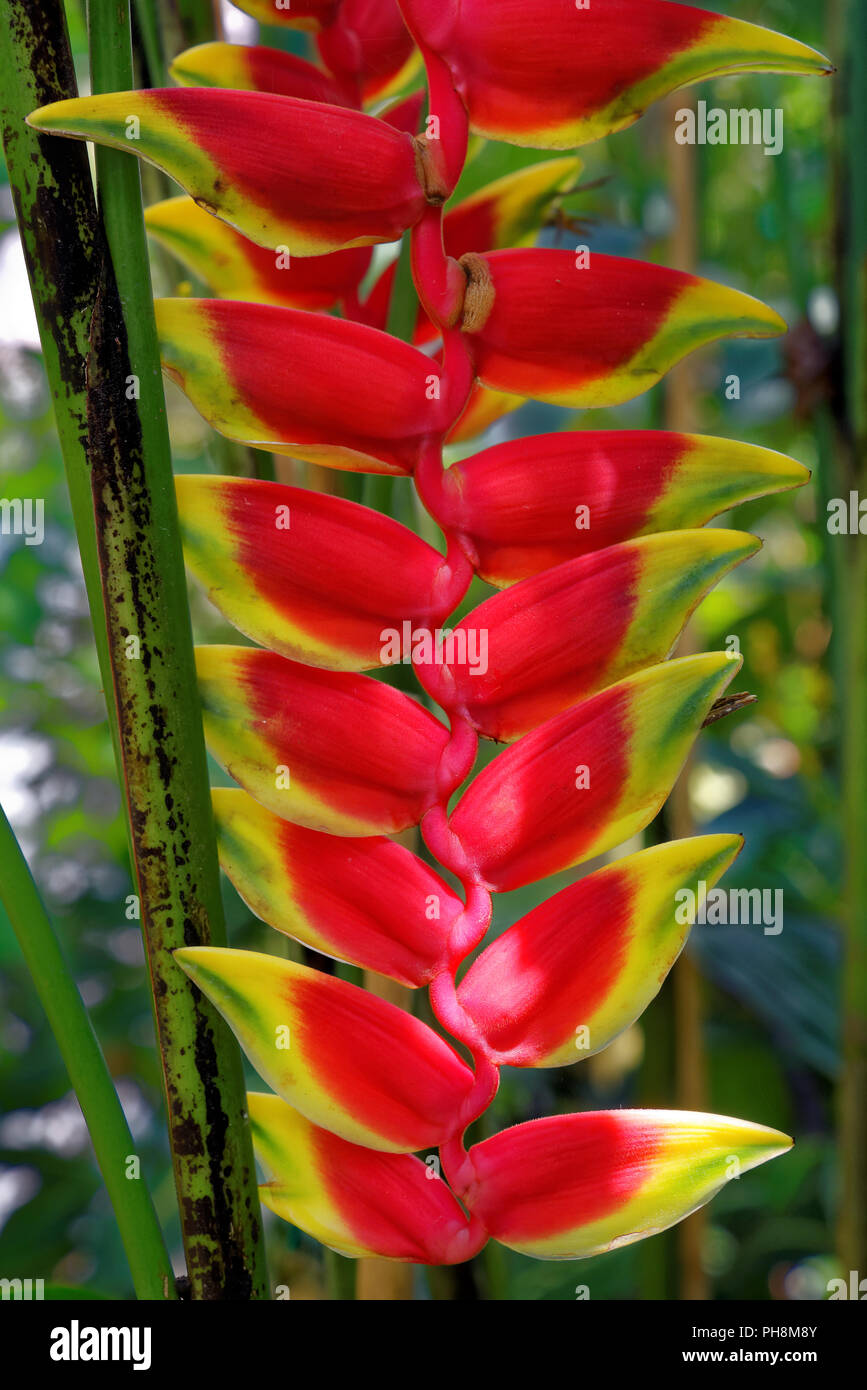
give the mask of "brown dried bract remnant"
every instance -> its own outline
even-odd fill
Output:
[[[461,326],[464,332],[481,332],[494,306],[495,292],[489,264],[485,257],[476,253],[470,252],[462,256],[459,262],[467,278],[467,288],[464,302]]]
[[[701,727],[705,728],[730,714],[757,702],[757,696],[748,692],[741,692],[721,697],[713,704]]]
[[[427,202],[435,206],[441,206],[450,195],[451,190],[447,187],[437,166],[437,161],[432,157],[431,143],[425,135],[418,135],[411,138],[415,153],[415,163],[417,176],[426,198]]]

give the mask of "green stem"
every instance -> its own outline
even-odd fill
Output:
[[[99,1043],[59,941],[8,820],[0,806],[0,894],[58,1046],[92,1138],[95,1154],[113,1207],[138,1299],[169,1300],[176,1298],[174,1275],[149,1191],[143,1178],[129,1178],[130,1160],[135,1157],[135,1143],[129,1129]]]
[[[155,324],[137,163],[115,150],[97,151],[97,188],[109,253],[103,263],[90,330],[88,424],[96,528],[128,811],[168,1106],[169,1134],[192,1298],[242,1300],[268,1296],[262,1230],[240,1055],[230,1031],[174,962],[172,951],[182,945],[226,942],[219,874]],[[128,89],[133,78],[128,0],[114,0],[90,27],[93,92]]]
[[[138,33],[141,39],[141,46],[147,66],[151,86],[160,88],[170,86],[163,48],[162,37],[159,27],[156,13],[152,0],[134,0],[134,14]]]

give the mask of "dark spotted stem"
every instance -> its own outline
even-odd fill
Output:
[[[168,1105],[169,1132],[192,1298],[243,1301],[268,1295],[255,1169],[248,1126],[240,1053],[224,1022],[175,964],[172,953],[179,945],[224,944],[225,936],[215,839],[149,273],[137,161],[115,150],[97,151],[97,198],[110,254],[103,263],[90,334],[88,419],[96,528],[126,792]],[[95,93],[130,88],[132,69],[128,3],[117,0],[94,9],[90,29],[92,86]]]
[[[101,225],[97,217],[84,145],[35,135],[24,123],[34,107],[77,94],[61,0],[8,0],[0,12],[0,70],[4,139],[67,473],[104,683],[122,771],[166,1093],[170,1141],[192,1298],[246,1300],[268,1296],[260,1215],[239,1051],[227,1028],[175,965],[171,952],[180,945],[225,940],[213,826],[148,271],[136,161],[117,154],[100,162]],[[95,13],[95,88],[131,86],[127,4],[114,0]]]

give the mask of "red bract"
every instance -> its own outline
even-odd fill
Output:
[[[478,378],[489,388],[572,406],[616,405],[645,391],[689,351],[724,336],[772,337],[786,329],[779,315],[752,297],[696,277],[637,261],[580,252],[541,249],[502,251],[463,258],[470,279],[461,322]]]
[[[157,320],[164,366],[210,423],[231,438],[335,467],[362,472],[410,473],[423,452],[425,440],[442,429],[455,400],[440,368],[415,348],[365,326],[305,312],[220,300],[176,300],[157,301]],[[461,407],[466,399],[466,386],[457,386]]]
[[[715,73],[760,69],[811,74],[831,71],[826,59],[808,47],[765,29],[687,5],[658,0],[592,0],[586,7],[571,0],[471,0],[402,0],[403,11],[423,50],[430,72],[441,64],[454,91],[465,105],[473,128],[493,138],[530,146],[566,148],[591,141],[634,122],[650,102],[674,89]]]
[[[184,88],[80,98],[49,105],[29,118],[39,129],[101,141],[133,152],[168,172],[196,201],[263,246],[305,256],[393,240],[422,217],[431,185],[421,147],[409,135],[359,111],[268,93],[197,88]],[[136,140],[128,139],[130,116],[138,122]]]
[[[469,1259],[491,1234],[520,1252],[561,1259],[589,1255],[661,1230],[708,1200],[727,1178],[786,1150],[787,1137],[738,1119],[662,1111],[562,1115],[513,1127],[466,1150],[462,1136],[495,1096],[500,1066],[561,1066],[606,1047],[652,1000],[690,930],[674,911],[677,894],[714,884],[741,847],[737,835],[698,836],[620,858],[543,901],[481,952],[457,985],[458,970],[489,929],[493,893],[520,888],[609,851],[650,824],[740,664],[723,651],[667,660],[685,622],[705,593],[760,543],[741,532],[699,528],[742,500],[802,485],[808,473],[792,459],[748,444],[668,432],[580,430],[507,441],[443,469],[444,442],[469,435],[526,397],[587,408],[624,402],[653,385],[684,354],[726,335],[769,336],[785,328],[776,312],[739,291],[643,262],[529,245],[578,170],[574,157],[536,164],[442,211],[462,172],[469,127],[518,143],[568,147],[628,125],[652,99],[709,73],[746,69],[828,71],[821,55],[768,31],[662,0],[451,0],[294,0],[291,10],[244,0],[251,15],[312,30],[330,76],[284,54],[210,44],[180,56],[176,75],[200,88],[63,102],[33,115],[34,126],[129,148],[122,130],[132,109],[142,120],[136,152],[174,174],[200,206],[176,199],[150,211],[149,226],[224,298],[161,300],[156,309],[165,369],[213,426],[234,439],[336,468],[411,476],[444,541],[440,550],[385,516],[341,498],[240,478],[179,477],[177,491],[187,562],[225,618],[261,647],[202,646],[197,654],[205,730],[212,752],[241,787],[213,794],[222,865],[254,913],[307,946],[418,988],[427,984],[437,1019],[472,1055],[472,1070],[431,1027],[360,988],[275,956],[208,947],[179,950],[178,961],[223,1014],[275,1095],[249,1097],[265,1203],[341,1252],[433,1263]],[[408,318],[436,358],[383,332],[400,275],[391,268],[358,302],[367,246],[409,230],[419,310]],[[415,53],[402,16],[424,53],[430,116],[417,139],[418,94],[382,120],[349,108],[399,85]],[[413,695],[359,669],[411,664],[443,721]],[[428,847],[460,888],[387,836],[420,824]],[[503,589],[448,625],[475,573]],[[471,780],[479,734],[509,743]],[[409,1155],[438,1144],[448,1187]],[[360,323],[316,312],[341,300]],[[208,229],[202,206],[235,228]],[[317,258],[292,279],[292,254]],[[289,265],[270,258],[285,236]]]

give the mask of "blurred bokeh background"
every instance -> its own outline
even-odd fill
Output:
[[[737,640],[746,662],[738,686],[758,695],[756,705],[706,731],[673,799],[642,841],[697,831],[741,831],[748,841],[725,886],[783,890],[784,928],[773,936],[757,926],[695,926],[690,947],[643,1018],[600,1055],[568,1069],[505,1071],[496,1103],[483,1121],[488,1132],[542,1114],[636,1103],[702,1109],[759,1120],[796,1136],[792,1153],[730,1185],[705,1212],[673,1231],[590,1262],[536,1262],[492,1245],[470,1266],[440,1272],[370,1267],[359,1271],[360,1293],[387,1298],[820,1300],[841,1268],[835,1229],[841,1218],[836,1103],[841,1061],[840,996],[842,969],[839,696],[846,661],[831,640],[844,576],[825,522],[827,498],[836,495],[839,399],[839,123],[833,82],[752,74],[703,84],[653,109],[637,126],[583,150],[582,185],[542,240],[572,246],[577,233],[591,248],[690,268],[754,294],[782,312],[792,330],[782,342],[733,342],[698,354],[661,387],[626,407],[585,415],[529,404],[496,425],[483,442],[559,428],[682,428],[748,440],[791,454],[814,471],[809,488],[742,507],[720,521],[761,535],[765,549],[704,602],[685,639],[701,651]],[[8,187],[0,184],[0,494],[45,498],[45,544],[0,535],[0,794],[59,927],[108,1058],[174,1248],[179,1245],[139,924],[126,913],[131,884],[124,827],[70,511]],[[124,1257],[79,1110],[11,933],[0,908],[0,1272],[11,1269],[115,1298],[131,1293]],[[684,147],[674,141],[674,112],[701,99],[711,105],[782,108],[786,122],[783,150],[770,158],[761,147]],[[326,1298],[352,1273],[294,1229],[275,1221],[268,1226],[273,1283],[289,1283],[293,1298]],[[800,0],[729,0],[716,8],[794,35],[839,59],[841,5]],[[172,386],[167,389],[177,470],[220,471],[220,445]],[[277,951],[289,949],[225,887],[231,943]],[[468,166],[463,192],[543,155],[491,144]],[[568,875],[499,899],[495,927],[499,931],[570,879]],[[422,526],[406,481],[365,493],[366,500]],[[192,594],[198,639],[221,640],[228,630],[199,593]],[[86,91],[86,34],[81,4],[67,4],[82,87]],[[185,273],[166,258],[154,263],[158,290],[175,292]],[[227,37],[252,39],[257,26],[224,4]],[[272,29],[261,40],[305,53],[304,41]],[[727,399],[726,379],[740,381],[739,399]],[[412,678],[400,667],[386,677],[409,686]],[[467,607],[486,592],[477,581]]]

